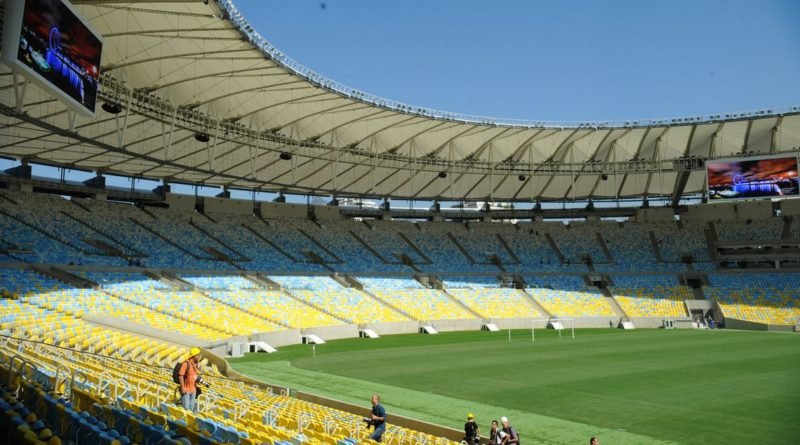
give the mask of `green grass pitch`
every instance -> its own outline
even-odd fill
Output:
[[[316,357],[308,344],[285,347],[275,354],[251,354],[231,361],[235,369],[258,379],[366,406],[371,392],[381,393],[387,411],[461,429],[467,412],[474,412],[485,433],[491,420],[507,415],[527,444],[584,444],[595,434],[606,444],[678,443],[683,444],[788,444],[800,441],[800,334],[733,331],[577,329],[575,340],[557,337],[554,331],[537,330],[536,343],[530,342],[530,331],[513,331],[511,343],[507,333],[470,332],[386,336],[379,339],[347,339],[316,346]]]

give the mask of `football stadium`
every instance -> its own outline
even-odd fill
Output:
[[[3,0],[0,87],[0,444],[384,444],[435,445],[486,443],[603,444],[788,444],[800,441],[800,207],[798,180],[800,106],[656,119],[573,122],[507,120],[440,111],[374,96],[319,74],[273,46],[230,0],[181,1]],[[476,423],[481,438],[467,435]]]

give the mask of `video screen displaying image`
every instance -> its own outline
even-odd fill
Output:
[[[17,59],[50,83],[90,111],[94,112],[97,93],[102,43],[61,0],[25,0]]]
[[[707,161],[708,185],[708,195],[710,200],[717,200],[767,197],[798,196],[797,157],[787,157],[785,158],[777,158],[719,161]]]

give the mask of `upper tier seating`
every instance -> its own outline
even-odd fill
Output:
[[[460,251],[458,247],[448,236],[449,230],[465,230],[463,225],[455,223],[426,223],[421,225],[423,231],[410,231],[405,234],[434,264],[418,266],[421,270],[430,271],[467,272],[487,270],[487,267],[496,270],[493,266],[474,264]]]
[[[562,224],[560,223],[519,223],[520,230],[515,233],[504,227],[505,231],[501,236],[513,250],[522,263],[519,267],[511,267],[506,269],[521,272],[533,270],[550,271],[583,271],[587,270],[585,265],[569,260],[570,264],[563,264],[556,253],[552,248],[546,237],[546,228],[553,224]]]
[[[363,275],[382,272],[475,273],[507,273],[589,271],[582,261],[583,254],[591,255],[596,270],[602,272],[651,271],[683,271],[683,255],[691,255],[697,264],[710,262],[706,232],[713,223],[689,220],[656,222],[573,221],[567,226],[557,222],[526,222],[517,224],[474,222],[469,223],[380,221],[322,220],[318,223],[302,219],[264,220],[256,216],[190,212],[81,198],[66,199],[56,195],[0,190],[0,260],[54,264],[124,266],[128,265],[185,270],[256,271],[271,273],[298,272],[337,272]],[[721,240],[779,238],[785,225],[781,217],[746,222],[714,222]],[[792,218],[790,234],[800,233],[800,218]],[[699,264],[697,270],[711,270],[711,264]],[[658,248],[654,249],[650,236],[652,231]],[[401,260],[411,260],[414,266],[403,265]],[[658,262],[656,252],[660,252],[663,262]]]
[[[582,263],[582,255],[589,254],[595,263],[606,263],[611,261],[605,255],[597,238],[598,227],[594,223],[580,222],[571,222],[568,226],[561,224],[540,224],[537,226],[550,235],[561,252],[570,263]]]
[[[653,222],[647,223],[655,235],[664,260],[668,262],[678,262],[682,261],[682,257],[687,254],[693,257],[694,261],[705,262],[710,261],[708,249],[708,245],[706,241],[704,232],[707,228],[707,224],[699,221],[682,221],[682,228],[679,228],[678,223],[670,221],[657,223]]]
[[[302,258],[296,258],[288,256],[268,242],[270,230],[269,226],[257,217],[253,215],[232,215],[216,213],[209,213],[210,218],[199,219],[194,223],[206,232],[211,233],[227,245],[234,249],[249,261],[240,262],[244,268],[251,270],[312,271],[323,270],[321,266],[309,263]]]
[[[358,224],[352,228],[354,233],[365,242],[382,257],[383,260],[390,263],[401,263],[401,256],[406,256],[415,264],[423,264],[427,262],[400,234],[409,231],[417,230],[415,226],[411,223],[400,221],[396,222],[370,221],[371,228],[363,224]]]
[[[337,270],[353,273],[364,272],[385,272],[410,270],[406,267],[395,263],[398,259],[389,257],[387,263],[377,257],[351,233],[365,227],[357,221],[322,221],[319,228],[315,225],[308,225],[304,230],[307,235],[330,252],[334,254],[345,263],[337,266]],[[330,236],[331,231],[338,234],[337,236]]]
[[[454,237],[468,253],[476,263],[491,263],[492,257],[497,257],[503,265],[517,264],[518,262],[512,255],[508,248],[506,248],[498,237],[497,228],[492,225],[480,223],[469,224],[466,231],[460,229],[453,232]],[[507,225],[513,227],[507,224],[496,224],[496,226]]]
[[[768,219],[759,219],[748,221],[722,221],[715,223],[720,241],[739,241],[762,240],[780,240],[784,223],[781,218],[770,218]]]

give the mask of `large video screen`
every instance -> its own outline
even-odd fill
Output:
[[[798,196],[798,162],[797,157],[775,157],[773,158],[759,158],[710,161],[706,162],[708,182],[708,194],[709,200],[719,200],[780,197],[789,196]]]
[[[4,48],[12,48],[16,47],[16,51],[4,51],[4,62],[17,69],[83,114],[94,114],[97,97],[102,47],[102,39],[76,13],[68,3],[62,0],[8,0],[8,8],[6,12],[6,22],[13,27],[4,34]]]

